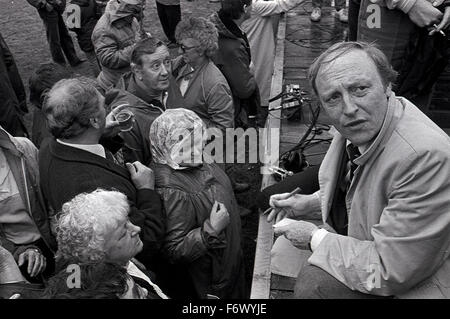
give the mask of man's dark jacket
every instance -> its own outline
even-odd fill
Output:
[[[27,136],[28,134],[23,121],[22,114],[28,112],[26,101],[26,95],[24,87],[14,59],[6,43],[0,33],[0,125],[10,134],[14,136]]]
[[[131,180],[128,170],[116,164],[112,161],[86,151],[61,144],[54,139],[48,139],[43,142],[39,155],[39,169],[41,176],[41,186],[44,195],[55,212],[59,212],[63,204],[82,192],[90,192],[98,188],[120,191],[128,197],[131,207],[129,215],[131,222],[141,228],[140,236],[144,244],[144,250],[136,257],[151,269],[152,265],[152,257],[158,252],[164,237],[164,225],[161,201],[157,193],[149,189],[137,190]]]

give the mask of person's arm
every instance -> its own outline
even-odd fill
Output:
[[[252,3],[251,9],[253,14],[261,16],[268,16],[283,13],[281,12],[286,12],[294,8],[304,2],[304,0],[273,0],[271,1],[257,1]]]
[[[138,259],[145,261],[151,260],[153,256],[157,256],[158,255],[163,244],[165,231],[163,211],[161,200],[157,192],[151,189],[141,189],[137,191],[137,203],[131,205],[129,216],[131,222],[141,228],[140,237],[143,243],[143,250],[139,255]]]
[[[449,198],[450,186],[448,175],[442,172],[450,172],[450,166],[447,155],[443,153],[439,156],[425,152],[406,159],[396,171],[387,206],[383,210],[379,223],[373,226],[371,232],[374,240],[363,240],[331,233],[326,234],[309,259],[309,263],[322,268],[351,289],[376,295],[397,295],[405,292],[436,272],[449,256],[450,232]]]
[[[431,2],[427,0],[374,0],[373,3],[378,4],[383,4],[389,9],[393,10],[395,9],[400,10],[409,16],[409,17],[413,23],[420,27],[430,26],[434,23],[439,24],[442,17],[442,12],[435,8]]]
[[[234,127],[234,111],[233,100],[231,94],[230,88],[226,82],[219,82],[214,85],[208,93],[206,97],[206,101],[208,106],[208,114],[210,119],[210,123],[206,123],[208,127],[212,126],[216,127],[221,130]]]
[[[7,69],[8,77],[16,96],[19,103],[18,107],[19,107],[18,111],[22,113],[27,113],[28,111],[26,100],[27,100],[24,86],[12,54],[2,36],[0,34],[0,44],[4,62]]]
[[[256,81],[249,68],[250,61],[247,53],[241,44],[239,47],[235,47],[224,51],[223,54],[224,63],[221,67],[221,70],[227,80],[233,95],[240,99],[245,99],[251,96],[256,88]]]
[[[94,45],[97,57],[102,65],[112,69],[116,69],[126,67],[130,65],[131,57],[132,50],[134,49],[135,43],[120,49],[117,41],[114,36],[107,34],[103,31],[99,32],[94,32],[92,36],[92,41]]]
[[[188,263],[193,261],[204,255],[209,249],[222,248],[225,246],[225,236],[223,232],[217,232],[211,223],[210,218],[207,219],[198,227],[195,208],[186,196],[189,196],[181,191],[170,189],[164,189],[162,193],[166,215],[166,219],[167,231],[165,241],[165,252],[169,260],[174,263],[184,262]]]
[[[151,260],[153,256],[157,256],[163,243],[165,231],[165,225],[161,200],[158,194],[154,189],[154,175],[152,170],[139,162],[126,163],[127,169],[129,170],[131,179],[137,190],[135,206],[132,204],[129,215],[130,221],[141,228],[140,236],[144,245],[143,249],[138,258],[140,260],[147,261]]]

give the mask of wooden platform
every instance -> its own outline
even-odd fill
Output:
[[[325,49],[335,42],[343,40],[346,36],[345,31],[346,25],[341,23],[331,15],[332,9],[328,7],[323,7],[323,17],[320,24],[311,23],[309,19],[309,10],[299,7],[282,16],[278,28],[276,53],[271,91],[271,97],[275,96],[280,93],[286,84],[299,84],[302,91],[307,92],[306,96],[312,100],[312,105],[316,108],[316,101],[313,95],[309,90],[309,86],[307,82],[307,70],[314,59]],[[270,269],[271,263],[270,253],[274,240],[271,224],[267,223],[266,216],[260,216],[251,297],[251,299],[290,299],[292,295],[295,279],[272,274]],[[297,144],[306,131],[311,117],[310,109],[304,106],[302,119],[298,121],[289,121],[282,118],[282,111],[271,111],[265,126],[271,130],[279,130],[279,144],[266,142],[265,157],[267,166],[279,166],[279,156]],[[321,144],[310,148],[306,153],[308,162],[312,165],[319,165],[327,148],[327,144]],[[262,188],[272,185],[275,181],[272,175],[263,173]],[[329,122],[325,115],[321,114],[318,122],[324,124]],[[280,100],[269,103],[269,109],[279,106]],[[319,138],[329,138],[332,136],[325,130]]]
[[[281,92],[284,85],[289,84],[299,84],[302,91],[305,91],[315,107],[317,102],[309,88],[307,81],[307,71],[311,64],[317,56],[332,44],[346,39],[347,33],[347,24],[340,23],[332,14],[333,10],[330,6],[322,8],[322,18],[319,24],[310,21],[311,4],[297,8],[282,16],[279,23],[274,73],[272,80],[271,97],[275,96]],[[272,228],[266,220],[266,216],[260,216],[251,298],[272,299],[287,299],[292,298],[295,278],[279,276],[271,273],[271,251],[274,240]],[[266,123],[266,128],[279,131],[279,144],[273,143],[265,148],[265,156],[267,165],[277,166],[280,155],[296,145],[306,131],[311,113],[306,107],[301,121],[294,122],[281,119],[282,114],[279,110],[271,112]],[[450,63],[436,84],[435,91],[431,105],[434,114],[429,114],[431,118],[443,128],[450,127],[450,105],[448,101],[448,90],[450,83]],[[327,144],[321,144],[310,149],[306,153],[313,156],[306,157],[312,166],[320,164],[327,148]],[[272,185],[275,181],[271,175],[263,175],[262,188]],[[317,122],[328,125],[329,119],[322,113]],[[280,101],[274,101],[269,105],[269,109],[279,106]],[[325,138],[332,136],[325,130],[320,137]],[[450,134],[450,129],[445,130]]]

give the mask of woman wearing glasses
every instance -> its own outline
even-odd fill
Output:
[[[181,21],[177,26],[175,33],[175,38],[180,46],[179,50],[181,57],[175,59],[171,69],[177,84],[169,87],[167,104],[169,108],[184,107],[193,111],[204,121],[207,127],[215,127],[221,130],[234,127],[234,111],[233,102],[229,86],[224,76],[211,60],[218,48],[218,34],[214,25],[205,18],[191,17]]]

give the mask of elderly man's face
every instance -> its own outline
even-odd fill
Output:
[[[125,220],[119,221],[117,227],[109,230],[105,237],[105,244],[106,260],[123,264],[125,264],[132,258],[142,250],[143,244],[139,237],[140,227],[136,226],[127,219]]]
[[[331,119],[334,126],[343,136],[357,146],[367,145],[376,137],[381,128],[387,109],[388,102],[387,98],[390,93],[390,87],[385,87],[374,63],[365,52],[359,50],[355,50],[341,56],[334,61],[320,67],[316,80],[316,85],[318,93],[319,99],[324,109]]]
[[[171,71],[171,61],[169,52],[166,46],[162,45],[162,46],[157,47],[156,51],[152,54],[144,55],[142,58],[142,66],[135,69],[135,72],[137,75],[145,85],[148,88],[155,91],[162,91],[166,90],[169,86],[169,74]]]

